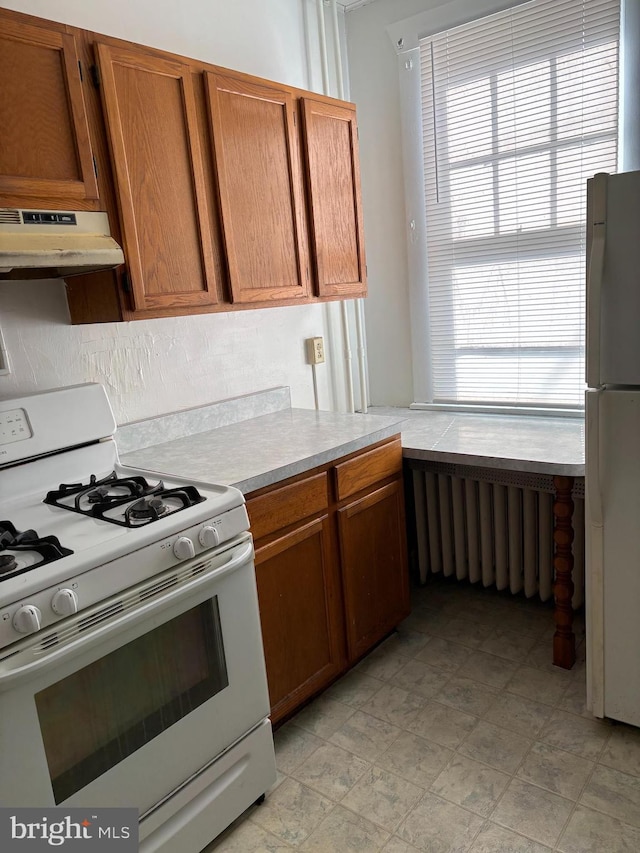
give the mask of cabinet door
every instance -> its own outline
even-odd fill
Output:
[[[256,550],[255,561],[264,649],[273,722],[277,721],[330,682],[343,668],[341,626],[329,521],[325,515]]]
[[[24,206],[42,206],[49,201],[58,208],[64,205],[91,208],[98,205],[82,203],[98,198],[97,187],[75,39],[73,35],[53,29],[42,28],[0,18],[0,192],[4,197],[25,198]]]
[[[208,207],[191,68],[185,64],[132,50],[98,44],[97,49],[100,70],[102,95],[116,184],[126,260],[129,272],[133,304],[136,311],[174,309],[176,313],[187,313],[190,307],[210,305],[218,301],[212,228]]]
[[[242,77],[206,72],[209,111],[219,188],[222,223],[233,301],[241,303],[288,301],[307,297],[310,291],[307,247],[303,215],[304,200],[295,123],[293,96],[285,90],[265,84],[253,83]]]
[[[348,653],[350,662],[361,656],[409,614],[408,571],[402,481],[397,480],[340,509],[338,515],[346,620]]]
[[[310,195],[311,236],[318,296],[350,297],[363,296],[367,293],[356,117],[354,109],[302,98],[304,120],[307,179]]]

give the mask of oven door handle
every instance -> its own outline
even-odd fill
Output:
[[[151,618],[183,598],[188,597],[213,581],[217,581],[251,559],[253,555],[253,543],[251,539],[229,550],[230,559],[214,569],[199,575],[175,588],[163,591],[162,597],[139,605],[91,629],[76,639],[51,648],[51,651],[22,665],[11,666],[11,657],[0,662],[0,692],[14,687],[16,683],[38,674],[44,669],[54,664],[78,655],[141,621]],[[19,658],[33,646],[15,653]]]

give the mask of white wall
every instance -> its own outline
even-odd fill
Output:
[[[409,293],[406,248],[405,209],[401,152],[402,152],[397,57],[386,31],[387,25],[442,4],[436,0],[377,0],[345,14],[351,99],[357,104],[360,141],[364,222],[368,272],[369,296],[365,303],[371,404],[406,405],[413,401],[412,385]]]
[[[311,369],[304,361],[304,338],[329,334],[328,321],[333,308],[319,305],[287,307],[126,323],[70,326],[62,282],[0,282],[0,322],[12,367],[10,375],[0,377],[0,399],[80,382],[99,381],[106,385],[118,422],[126,422],[279,385],[290,385],[295,406],[314,407]],[[153,46],[318,92],[322,88],[317,46],[315,3],[309,0],[110,0],[106,2],[81,0],[0,0],[0,6]],[[318,370],[321,408],[330,408],[342,395],[339,365],[326,364]]]
[[[385,28],[400,21],[449,6],[460,19],[473,15],[477,0],[376,0],[347,12],[345,18],[351,99],[357,104],[360,142],[365,238],[367,253],[369,296],[365,304],[371,404],[407,405],[413,402],[409,284],[407,258],[407,219],[405,207],[398,58]]]

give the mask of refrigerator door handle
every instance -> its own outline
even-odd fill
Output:
[[[591,245],[587,271],[587,353],[586,376],[588,387],[596,387],[600,385],[601,322],[601,299],[605,256],[607,197],[607,184],[608,174],[598,172],[591,181]]]
[[[603,573],[604,559],[604,538],[601,459],[601,419],[602,413],[601,390],[589,390],[586,394],[586,429],[587,433],[586,452],[586,513],[588,522],[586,528],[585,606],[587,650],[587,707],[597,717],[601,718],[605,716],[604,699],[604,579]]]
[[[601,398],[602,390],[588,392],[587,411],[587,430],[588,434],[586,468],[589,473],[587,488],[587,499],[590,524],[596,527],[603,527],[603,509],[601,479],[601,457],[600,436]]]

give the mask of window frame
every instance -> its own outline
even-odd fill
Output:
[[[402,131],[402,152],[408,235],[408,267],[409,273],[411,346],[414,398],[411,408],[512,414],[517,415],[554,415],[584,418],[584,407],[562,406],[473,403],[434,400],[429,323],[428,291],[424,284],[427,280],[428,270],[425,191],[421,117],[422,111],[420,42],[445,30],[521,5],[530,0],[479,0],[471,14],[458,3],[449,3],[387,27],[387,31],[397,53]],[[622,110],[624,83],[624,10],[625,0],[621,0],[621,32],[620,37],[617,138],[620,164],[622,151],[623,117]],[[526,236],[534,242],[543,243],[549,229],[541,229],[540,233]],[[514,151],[493,152],[498,163],[501,159],[514,157]],[[576,144],[576,137],[567,137],[555,150]],[[483,241],[499,240],[503,244],[505,236],[479,238]],[[550,146],[532,146],[532,150],[550,150]],[[524,150],[517,150],[516,156],[522,156]],[[544,251],[540,245],[540,258],[544,257]],[[581,226],[567,226],[569,231]],[[486,156],[476,159],[486,161]]]

